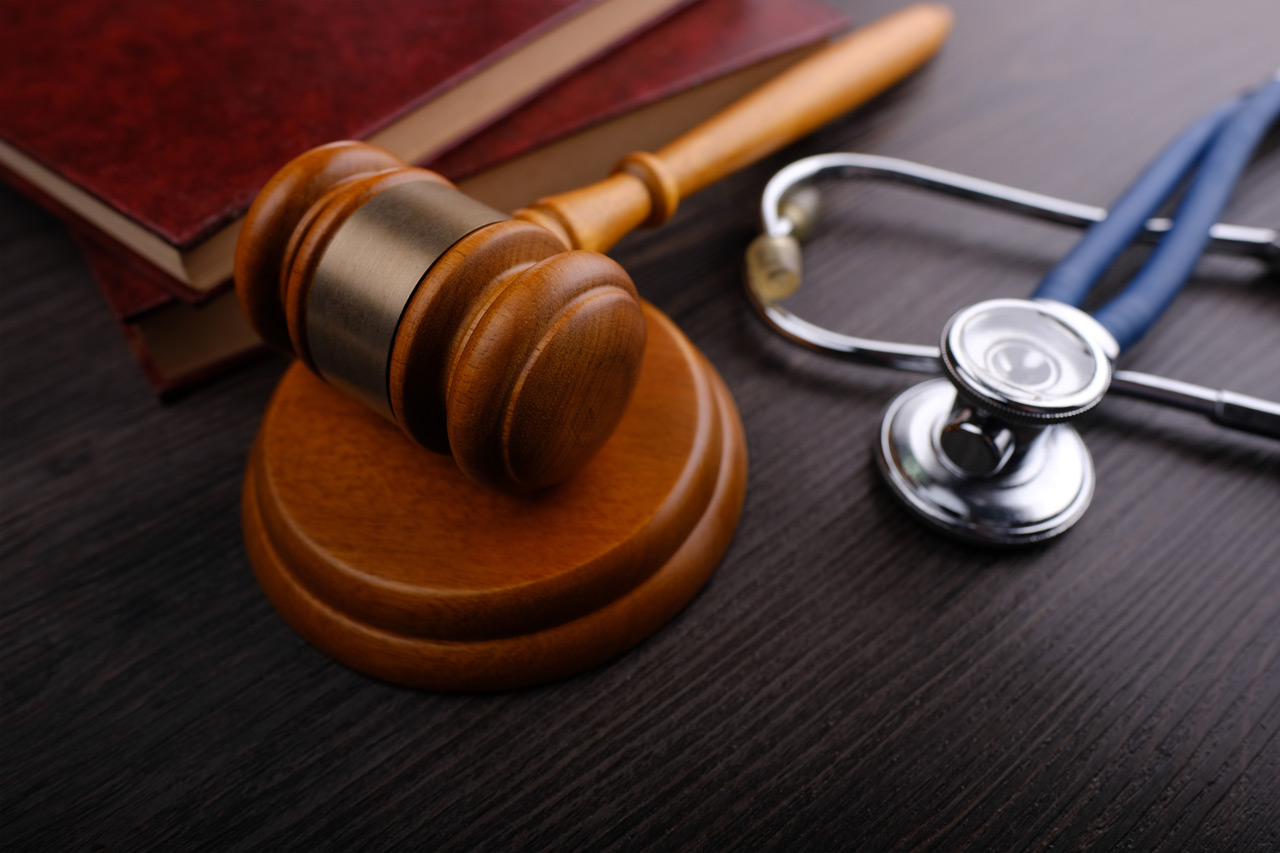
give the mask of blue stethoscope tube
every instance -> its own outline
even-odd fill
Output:
[[[1190,182],[1174,217],[1174,224],[1124,290],[1096,312],[1094,317],[1112,334],[1123,350],[1139,340],[1171,303],[1194,268],[1209,240],[1209,231],[1222,212],[1258,144],[1280,114],[1280,76],[1246,96],[1219,107],[1190,126],[1157,159],[1112,207],[1104,220],[1091,227],[1074,249],[1046,275],[1032,296],[1079,306],[1099,279],[1157,211],[1191,174]]]

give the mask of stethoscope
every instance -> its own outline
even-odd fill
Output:
[[[791,163],[768,181],[760,206],[764,230],[747,252],[747,298],[766,324],[785,338],[811,350],[861,364],[945,375],[899,393],[885,411],[875,450],[880,472],[896,496],[926,523],[946,533],[979,543],[1009,545],[1042,541],[1066,531],[1083,515],[1092,497],[1096,475],[1089,451],[1070,421],[1098,404],[1108,391],[1200,413],[1222,425],[1280,438],[1280,404],[1113,366],[1120,353],[1143,336],[1172,301],[1205,250],[1258,257],[1280,272],[1280,240],[1275,230],[1216,223],[1252,153],[1280,112],[1280,77],[1202,117],[1168,146],[1109,211],[895,159],[850,153],[821,154]],[[884,179],[1063,224],[1089,227],[1081,241],[1042,281],[1030,299],[994,298],[962,309],[945,324],[938,347],[876,341],[837,333],[796,316],[778,304],[797,290],[801,279],[800,243],[810,234],[819,207],[815,178],[833,176]],[[1121,293],[1091,315],[1078,307],[1115,258],[1135,239],[1158,243],[1142,268]],[[1151,217],[1184,184],[1184,192],[1172,220]]]

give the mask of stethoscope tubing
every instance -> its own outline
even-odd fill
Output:
[[[1238,99],[1219,107],[1196,121],[1167,146],[1110,208],[1105,220],[1090,228],[1071,250],[1043,278],[1031,297],[1050,299],[1080,307],[1101,276],[1136,238],[1145,220],[1169,198],[1178,186],[1200,161],[1206,149],[1224,122],[1240,106]]]
[[[934,192],[1052,223],[1084,228],[1105,220],[1109,213],[1106,208],[1072,201],[901,159],[878,155],[848,152],[834,152],[807,157],[789,164],[773,176],[763,194],[761,204],[762,222],[765,232],[776,237],[790,233],[791,224],[779,213],[780,201],[794,187],[823,175],[845,178],[853,177],[884,181]],[[1211,239],[1206,251],[1218,253],[1259,258],[1280,272],[1280,234],[1275,229],[1218,222],[1210,230]],[[1139,241],[1154,243],[1159,241],[1173,225],[1168,218],[1155,217],[1147,220],[1137,237]]]
[[[1191,174],[1190,181],[1170,228],[1139,271],[1119,294],[1095,312],[1095,317],[1113,336],[1123,350],[1140,340],[1177,295],[1209,243],[1210,233],[1259,143],[1280,115],[1280,78],[1276,78],[1245,97],[1221,106],[1191,125],[1178,139],[1171,143],[1110,210],[1105,220],[1091,228],[1077,245],[1042,281],[1033,296],[1079,306],[1115,259],[1142,231],[1146,222]]]

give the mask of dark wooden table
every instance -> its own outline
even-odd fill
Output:
[[[669,313],[722,371],[740,406],[752,453],[749,494],[737,538],[713,581],[673,623],[620,660],[559,684],[493,696],[430,695],[376,682],[328,660],[288,630],[256,588],[239,536],[238,499],[244,457],[284,359],[269,359],[168,406],[150,396],[63,228],[8,189],[0,191],[3,539],[0,847],[6,850],[753,849],[1146,849],[1246,851],[1280,850],[1280,446],[1130,400],[1108,400],[1082,427],[1100,471],[1094,505],[1076,529],[1052,545],[1006,554],[953,544],[917,527],[880,484],[869,451],[882,408],[912,377],[825,362],[771,340],[746,313],[739,291],[741,254],[754,232],[756,196],[771,172],[795,156],[840,149],[890,154],[1093,203],[1107,203],[1165,141],[1204,109],[1273,72],[1279,59],[1280,7],[1274,0],[1231,2],[961,2],[952,42],[926,71],[848,119],[691,201],[667,230],[631,239],[615,253],[647,297]],[[952,311],[984,296],[1024,295],[1073,239],[1060,229],[866,185],[833,190],[801,305],[847,330],[929,344]],[[1280,399],[1280,284],[1246,261],[1210,261],[1126,366]],[[1280,226],[1280,153],[1273,138],[1231,208],[1231,220]],[[894,8],[891,0],[847,3],[863,21]]]

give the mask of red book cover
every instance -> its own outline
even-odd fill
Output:
[[[56,3],[6,3],[0,15],[0,140],[180,250],[187,251],[239,217],[268,178],[295,154],[334,139],[367,138],[524,48],[534,48],[525,75],[484,99],[497,104],[526,77],[541,79],[539,90],[571,68],[549,72],[562,60],[534,42],[557,32],[581,34],[578,65],[687,0],[378,0],[206,0],[197,4],[147,0],[70,0]],[[517,104],[513,103],[486,118],[484,124]]]
[[[756,65],[816,43],[847,27],[845,15],[813,0],[701,0],[550,89],[487,130],[428,165],[457,180],[521,155],[539,156],[538,149],[571,134],[577,133]],[[252,341],[243,335],[243,322],[227,313],[225,304],[210,311],[191,310],[171,296],[176,292],[189,298],[190,291],[155,265],[82,222],[72,228],[100,287],[151,384],[160,392],[172,391],[224,369],[255,349]],[[224,329],[219,334],[239,343],[233,348],[204,345],[198,358],[186,352],[175,358],[174,335],[165,329],[186,324]],[[59,216],[75,222],[75,215],[12,172],[8,178]],[[210,302],[232,302],[227,283],[212,292]],[[156,357],[149,350],[158,341],[168,352]],[[621,150],[605,155],[611,161],[626,152]]]

